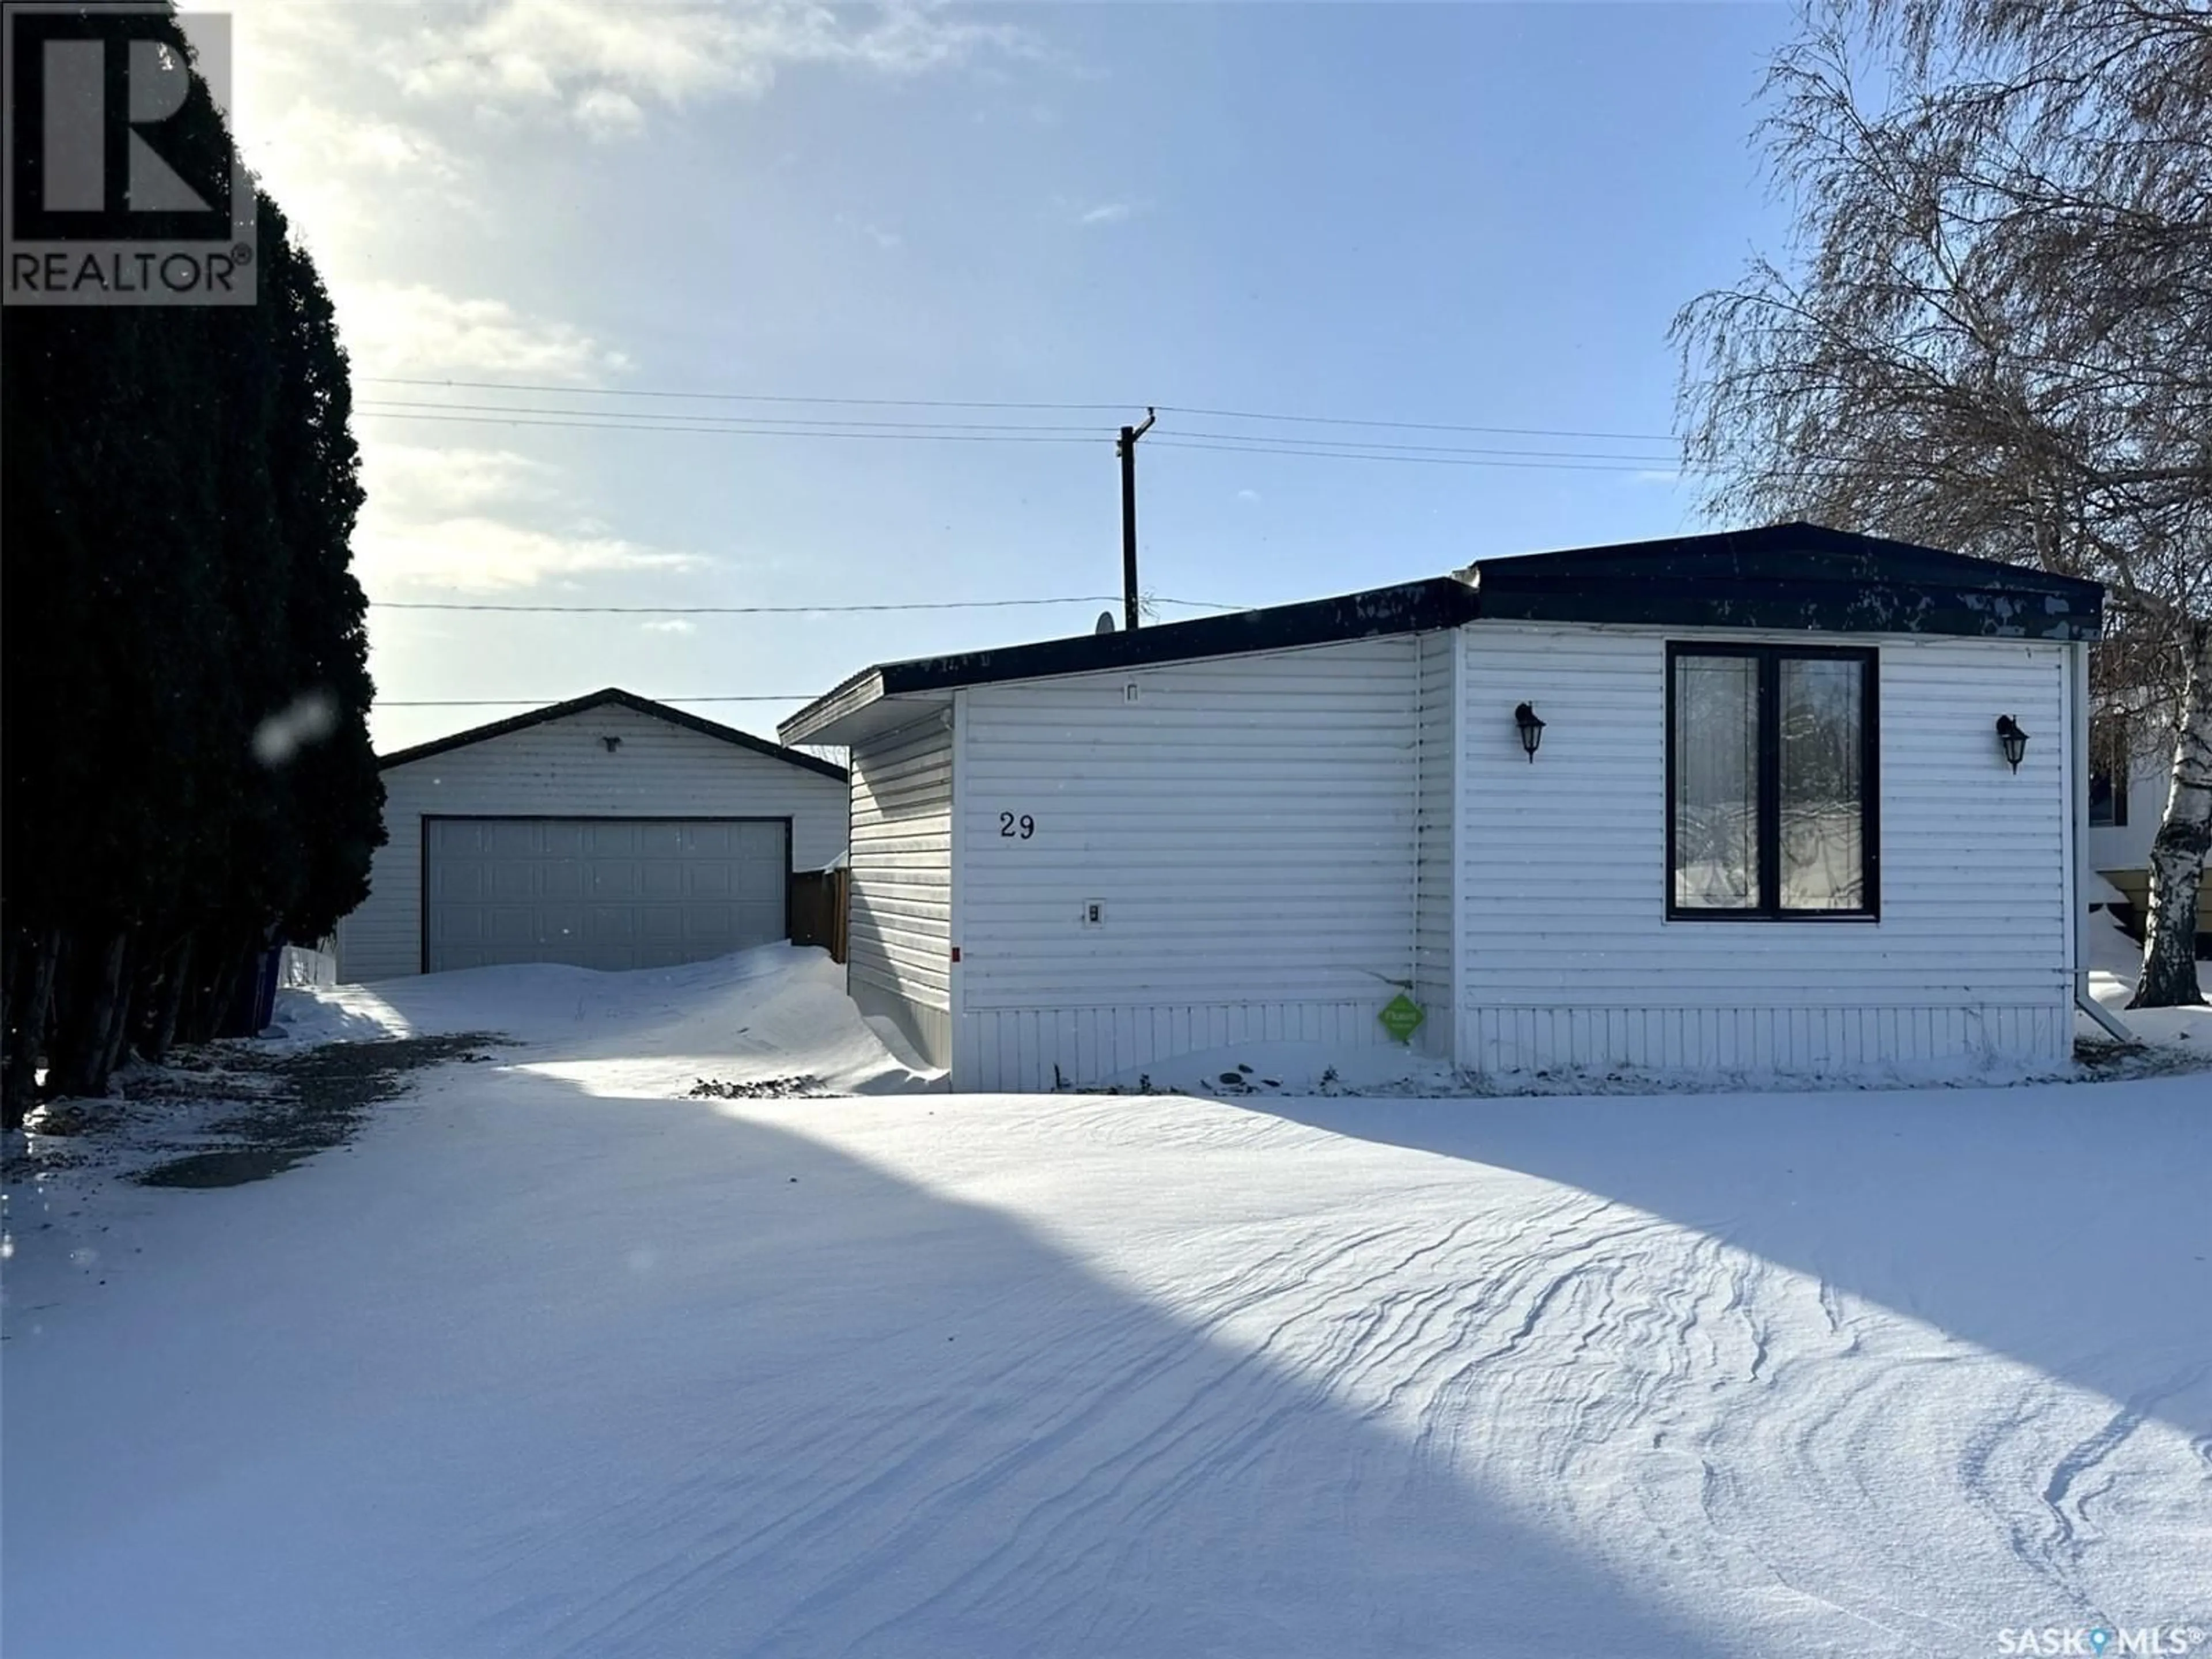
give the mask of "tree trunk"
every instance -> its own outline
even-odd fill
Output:
[[[234,935],[219,923],[202,929],[179,1024],[178,1040],[192,1044],[206,1042],[216,1036],[234,985],[235,967],[230,945]]]
[[[18,1002],[9,1010],[13,1023],[3,1076],[0,1076],[0,1128],[19,1128],[36,1094],[36,1071],[44,1049],[61,942],[58,929],[40,929],[35,939],[33,959],[17,990]]]
[[[234,933],[226,934],[218,963],[209,986],[209,997],[199,1040],[207,1041],[225,1036],[228,1012],[236,996],[241,969],[242,950]]]
[[[2130,1009],[2197,1005],[2203,1001],[2194,956],[2198,895],[2208,849],[2212,848],[2212,621],[2198,621],[2191,625],[2186,680],[2168,801],[2149,855],[2149,889],[2143,965]]]
[[[26,988],[25,982],[34,936],[21,928],[8,928],[5,934],[4,1001],[0,1001],[0,1035],[13,1028],[9,1024]]]
[[[64,926],[60,931],[60,943],[51,994],[46,1075],[40,1091],[42,1097],[54,1093],[59,1079],[75,1069],[71,1056],[82,1045],[84,1009],[90,1004],[92,970],[88,965],[97,953],[94,945],[79,928]]]
[[[0,1000],[0,1128],[16,1127],[15,1119],[9,1111],[9,1095],[6,1080],[14,1069],[14,1058],[19,1046],[14,1023],[21,1017],[34,936],[26,930],[8,927],[5,935],[4,1000]]]
[[[104,1093],[109,1079],[128,1051],[131,1024],[137,1009],[143,1006],[140,996],[143,975],[132,959],[139,954],[133,934],[125,933],[122,963],[116,978],[116,990],[109,1007],[99,1072],[100,1091]]]
[[[63,1097],[96,1097],[104,1093],[107,1080],[106,1063],[117,1005],[120,1001],[128,934],[119,927],[88,950],[81,939],[73,955],[82,952],[83,959],[71,970],[72,985],[58,1024],[55,1062],[49,1074],[47,1095]]]
[[[193,958],[194,934],[187,933],[174,950],[161,980],[160,991],[143,1051],[146,1060],[154,1064],[164,1064],[173,1043],[190,978]]]

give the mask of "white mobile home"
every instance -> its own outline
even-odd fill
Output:
[[[1493,1073],[1566,1066],[1833,1072],[1892,1063],[2057,1061],[2069,1051],[2077,980],[2077,879],[2086,832],[2086,651],[2101,620],[2097,586],[1905,544],[1798,526],[1484,562],[1453,576],[1271,610],[867,669],[783,724],[785,740],[850,747],[849,988],[865,1010],[894,1016],[961,1088],[1035,1089],[1125,1078],[1178,1055],[1257,1042],[1391,1043],[1381,1013],[1402,994],[1425,1014],[1414,1041],[1468,1069]]]
[[[612,687],[380,757],[388,843],[374,854],[369,897],[339,924],[338,975],[349,981],[514,963],[547,962],[611,970],[697,961],[788,936],[790,872],[823,868],[845,848],[846,773],[830,763]]]

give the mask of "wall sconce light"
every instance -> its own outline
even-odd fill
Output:
[[[621,737],[617,735],[604,735],[601,739],[607,751],[611,754],[617,750],[622,742]]]
[[[2015,774],[2023,758],[2029,736],[2018,725],[2013,716],[2007,714],[1999,716],[1996,722],[1996,729],[2004,757]]]
[[[1546,722],[1536,715],[1530,703],[1523,701],[1516,708],[1514,716],[1522,744],[1531,763],[1540,746]]]

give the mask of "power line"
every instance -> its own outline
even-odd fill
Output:
[[[1493,434],[1589,439],[1673,444],[1675,441],[1671,435],[1339,417],[1208,409],[1160,404],[1161,412],[1211,418],[1234,419],[1352,427]]]
[[[1135,404],[1103,404],[802,397],[684,391],[580,386],[569,385],[381,376],[359,376],[359,383],[479,390],[532,392],[580,395],[845,407],[930,408],[964,410],[1113,412],[1136,407]]]
[[[635,430],[699,430],[770,435],[866,437],[908,434],[933,437],[956,434],[1091,434],[1095,429],[1081,426],[860,421],[757,420],[747,417],[717,417],[709,427],[674,425],[696,417],[642,412],[620,416],[620,421],[651,422]],[[1352,450],[1501,457],[1519,459],[1609,460],[1648,466],[1661,457],[1576,450],[1546,450],[1408,443],[1346,438],[1313,439],[1231,432],[1176,430],[1173,436],[1249,447],[1261,444],[1318,453]],[[533,405],[453,404],[413,401],[377,400],[362,404],[363,412],[402,415],[408,411],[426,411],[447,417],[465,414],[528,417],[528,421],[579,418],[597,424],[603,419],[596,410]]]
[[[1407,453],[1433,447],[1374,445],[1354,447],[1288,447],[1293,443],[1322,444],[1326,441],[1271,439],[1256,434],[1210,434],[1204,436],[1218,441],[1195,441],[1164,434],[1152,439],[1157,446],[1232,453],[1288,455],[1322,459],[1391,460],[1547,470],[1626,471],[1662,467],[1680,471],[1667,456],[1607,457],[1595,453],[1496,451],[1497,459],[1481,459],[1474,450],[1439,455]],[[544,418],[528,410],[497,415],[448,414],[362,407],[358,412],[388,418],[521,428],[698,434],[711,435],[858,440],[1084,445],[1105,439],[1024,432],[975,433],[956,430],[823,430],[733,425],[644,424],[628,419],[604,421]],[[1571,456],[1575,459],[1503,459],[1523,454]]]
[[[1140,398],[1121,403],[1043,402],[811,397],[663,389],[582,386],[562,384],[392,376],[359,376],[356,383],[468,390],[558,393],[575,396],[842,407],[1085,413],[1128,411],[1146,405]],[[1346,417],[1158,404],[1160,412],[1203,417],[1345,427],[1567,438],[1672,444],[1671,434]]]
[[[805,605],[629,605],[515,604],[493,602],[368,600],[370,608],[409,611],[612,615],[789,615],[862,613],[1036,607],[1063,605],[1119,604],[1121,596],[1068,596],[1052,598]],[[1188,608],[1230,611],[1245,608],[1224,604],[1152,596],[1150,603]]]
[[[831,431],[703,425],[647,425],[630,421],[556,420],[507,416],[446,414],[397,410],[362,404],[356,412],[386,418],[528,428],[552,428],[644,432],[698,433],[725,435],[768,436],[981,442],[1081,444],[1101,441],[1072,436],[993,434],[929,431]]]
[[[790,416],[710,416],[625,410],[618,416],[621,420],[656,422],[711,420],[715,429],[749,430],[757,428],[864,428],[904,432],[988,432],[1077,434],[1103,435],[1101,428],[1085,425],[882,421],[854,419],[815,420]],[[358,406],[367,412],[388,413],[418,410],[557,416],[578,416],[588,419],[607,418],[606,411],[588,409],[549,408],[538,405],[469,404],[379,398],[366,400]]]
[[[1278,453],[1301,453],[1317,449],[1374,451],[1532,459],[1555,459],[1583,461],[1613,460],[1650,465],[1665,457],[1575,450],[1540,450],[1361,441],[1349,437],[1336,439],[1302,439],[1260,434],[1183,430],[1173,429],[1170,434],[1180,439],[1216,441],[1236,444],[1263,443],[1278,447]]]
[[[1156,447],[1231,453],[1287,456],[1310,459],[1361,460],[1465,466],[1613,472],[1663,470],[1672,471],[1685,471],[1662,457],[1644,458],[1639,464],[1604,461],[1581,463],[1561,460],[1534,460],[1487,459],[1457,456],[1356,451],[1307,450],[1182,441],[1173,437],[1156,437],[1152,441]]]

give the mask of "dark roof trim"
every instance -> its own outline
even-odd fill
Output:
[[[1316,645],[1379,635],[1429,631],[1480,619],[1863,634],[1888,633],[2086,641],[2101,634],[2103,588],[2097,583],[1891,540],[1793,522],[1750,530],[1484,560],[1449,577],[1139,629],[876,665],[854,676],[781,724],[785,742],[815,740],[882,700],[975,685]]]
[[[1461,574],[1475,586],[1483,618],[1844,633],[1897,633],[2071,641],[2094,641],[2101,632],[2103,586],[2092,581],[1804,523],[1791,523],[1749,530],[1484,561]]]
[[[1261,652],[1455,626],[1475,615],[1473,590],[1464,581],[1449,576],[1325,599],[1107,634],[1092,635],[878,665],[860,672],[783,722],[778,730],[786,741],[799,741],[878,700],[975,685]]]
[[[383,769],[430,757],[607,705],[619,706],[768,757],[841,781],[848,780],[847,769],[830,762],[611,686],[580,697],[547,706],[380,757],[377,765]]]

